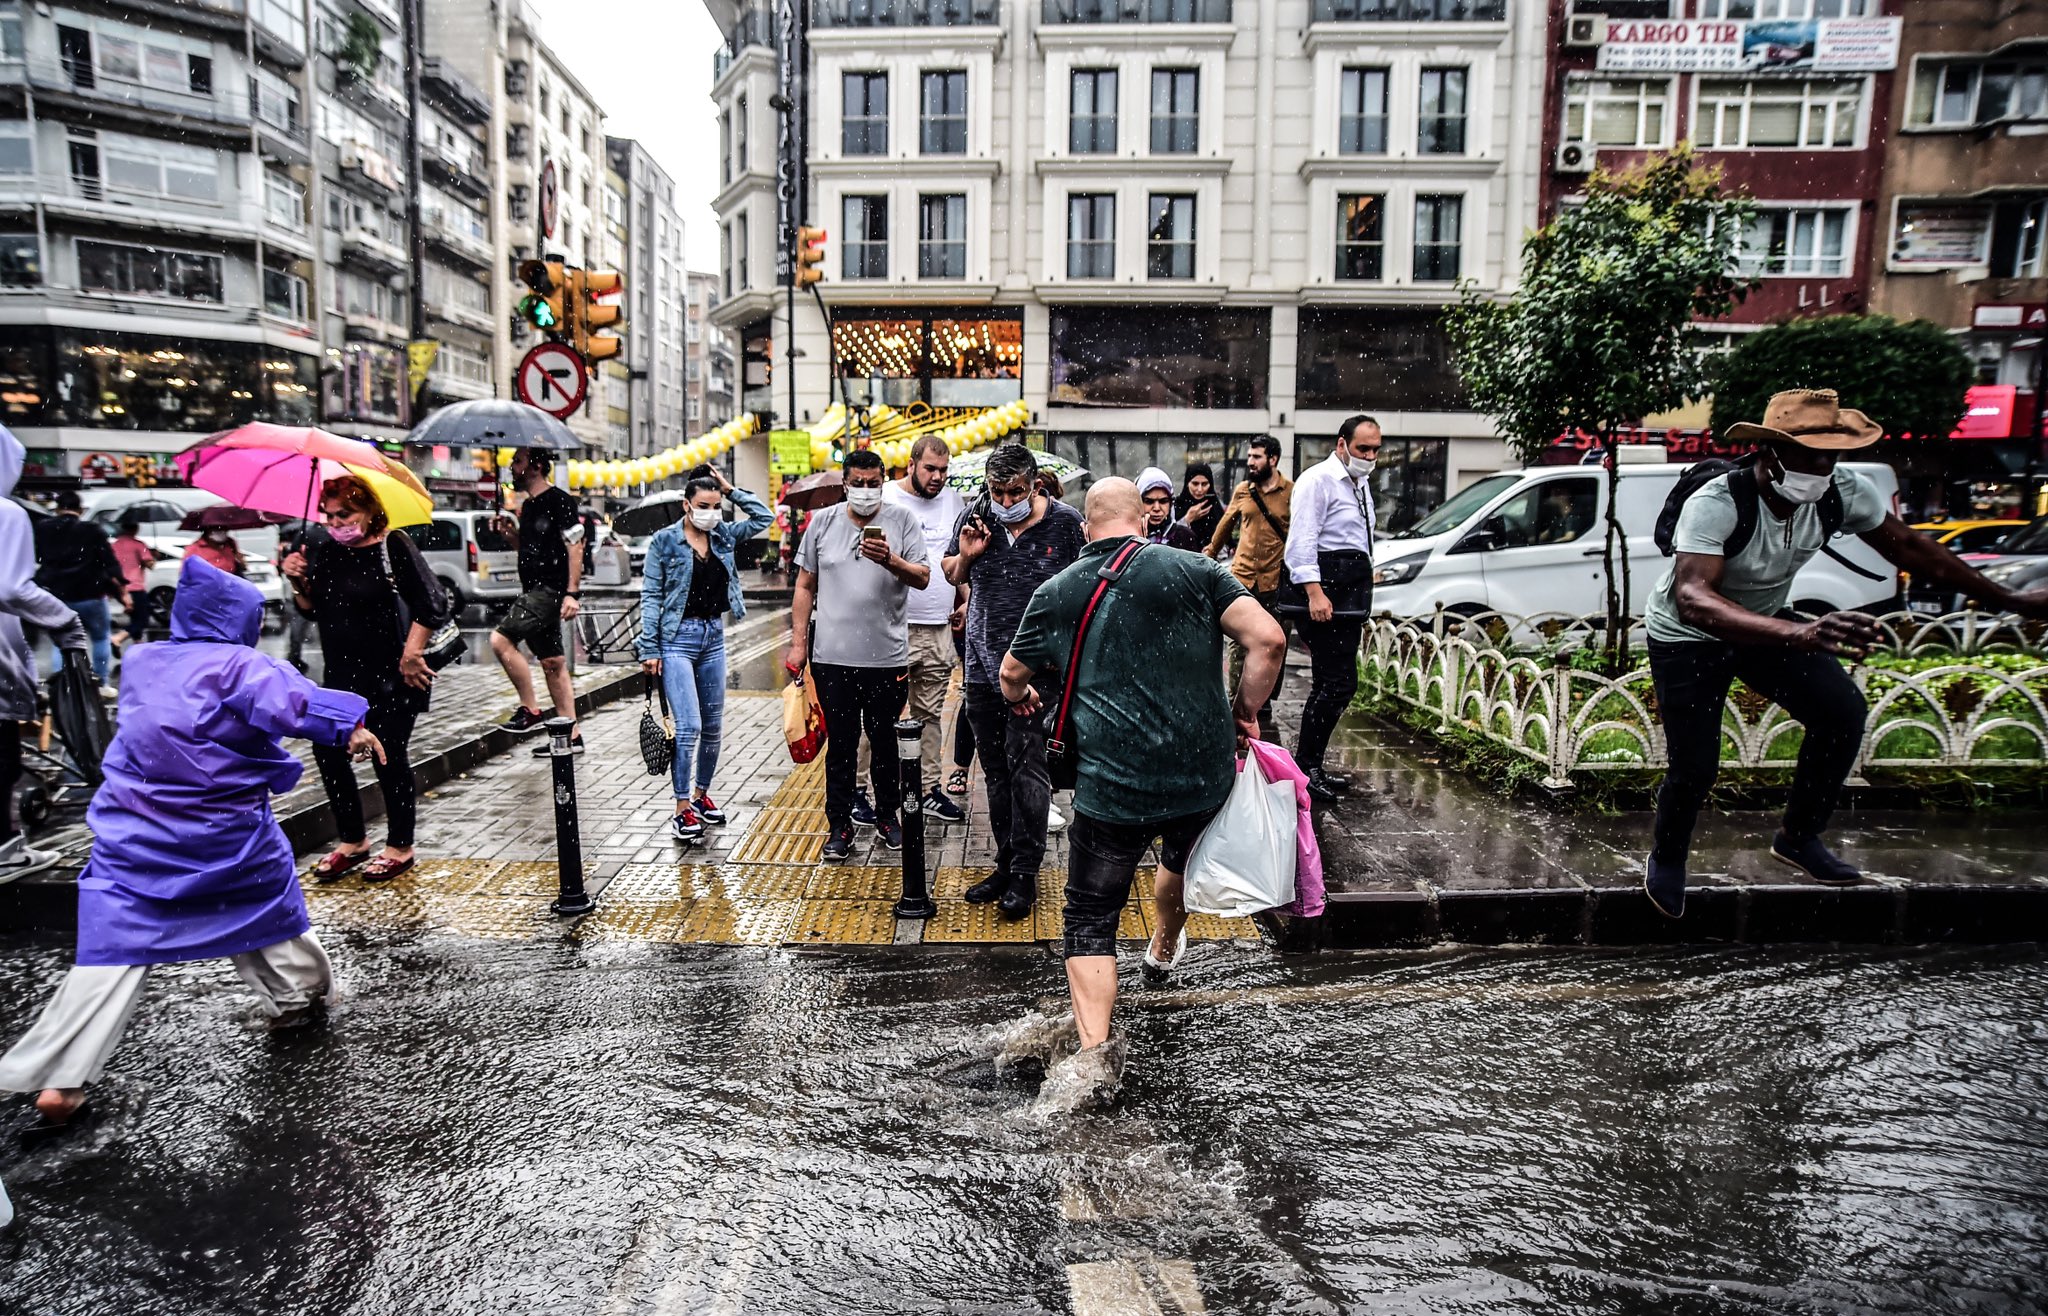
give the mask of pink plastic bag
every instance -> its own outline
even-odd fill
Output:
[[[1258,757],[1261,769],[1270,782],[1288,781],[1293,784],[1297,806],[1296,900],[1290,905],[1280,907],[1276,912],[1292,916],[1310,918],[1322,915],[1326,904],[1326,891],[1319,845],[1314,828],[1310,799],[1306,787],[1307,778],[1288,751],[1276,744],[1255,740],[1250,742],[1250,752]]]

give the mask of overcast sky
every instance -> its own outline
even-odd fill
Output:
[[[674,180],[676,206],[684,222],[686,258],[690,269],[715,272],[718,249],[716,223],[710,203],[717,191],[717,117],[710,94],[713,52],[720,43],[719,33],[700,0],[528,0],[540,16],[543,38],[591,93],[605,112],[607,134],[638,139]]]

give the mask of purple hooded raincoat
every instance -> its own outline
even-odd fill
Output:
[[[124,657],[117,733],[104,759],[105,779],[87,813],[94,840],[90,863],[79,879],[78,965],[141,965],[230,956],[287,940],[308,931],[309,923],[291,849],[271,811],[270,796],[293,788],[304,769],[278,742],[287,735],[329,745],[344,743],[368,707],[361,696],[317,687],[282,662],[256,652],[263,598],[254,586],[195,557],[183,564],[171,616],[171,639],[132,648]]]

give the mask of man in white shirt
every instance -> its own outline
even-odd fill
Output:
[[[1328,804],[1350,786],[1349,779],[1326,771],[1323,762],[1330,736],[1357,689],[1357,665],[1364,624],[1370,613],[1372,585],[1372,543],[1375,521],[1370,479],[1383,438],[1377,421],[1359,414],[1342,422],[1331,457],[1305,470],[1295,484],[1284,558],[1292,588],[1283,589],[1280,611],[1297,619],[1300,633],[1311,657],[1311,690],[1303,706],[1296,758],[1307,774],[1310,795]]]
[[[911,594],[907,610],[909,639],[908,714],[921,722],[920,777],[931,786],[921,801],[904,800],[904,809],[921,807],[924,814],[951,823],[963,822],[966,814],[941,791],[945,697],[957,656],[950,632],[964,614],[968,588],[948,582],[941,571],[933,571],[928,586]],[[930,563],[941,562],[955,526],[966,508],[961,494],[946,484],[951,453],[943,439],[927,434],[913,443],[907,475],[884,486],[885,503],[906,508],[920,522]]]

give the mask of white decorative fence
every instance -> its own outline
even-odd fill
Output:
[[[1542,767],[1545,787],[1570,787],[1576,775],[1663,767],[1667,755],[1646,657],[1638,651],[1620,676],[1607,676],[1592,661],[1603,645],[1601,624],[1563,616],[1520,618],[1485,613],[1474,617],[1440,615],[1431,622],[1377,620],[1367,633],[1361,692],[1435,718],[1438,732],[1471,732]],[[2048,665],[2042,624],[1969,611],[1931,619],[1900,612],[1877,619],[1885,639],[1870,659],[1852,666],[1850,675],[1871,705],[1855,770],[1913,768],[2048,769]],[[1804,731],[1781,708],[1737,683],[1723,712],[1723,767],[1768,769],[1793,767]]]

